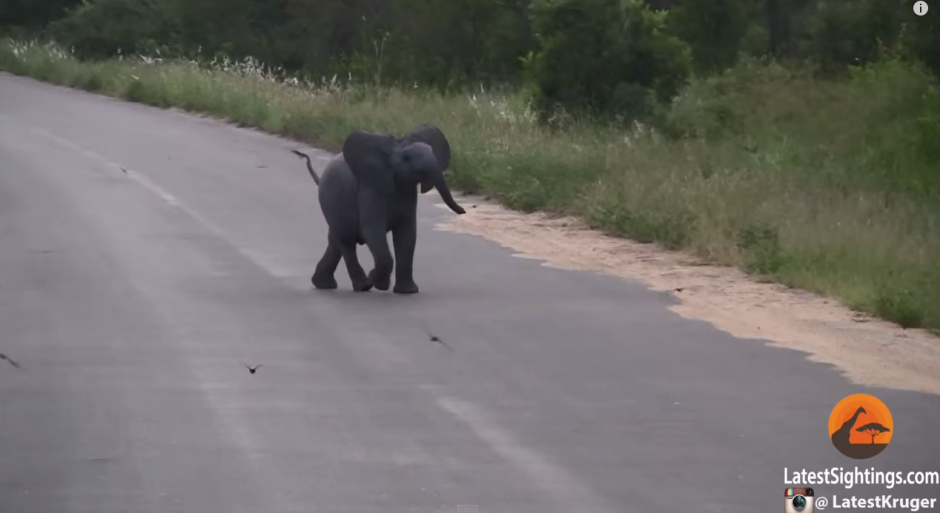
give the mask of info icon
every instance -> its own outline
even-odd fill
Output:
[[[785,488],[785,513],[814,513],[815,509],[815,501],[814,490],[811,488]]]

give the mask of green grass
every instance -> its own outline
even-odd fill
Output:
[[[553,131],[539,128],[521,95],[480,92],[447,96],[410,89],[372,89],[346,84],[292,84],[278,81],[251,63],[219,63],[208,69],[185,61],[121,60],[93,63],[78,62],[54,46],[8,42],[0,44],[0,69],[67,86],[85,89],[152,105],[213,114],[237,123],[336,149],[352,129],[404,133],[420,122],[433,122],[446,131],[455,149],[450,181],[464,191],[486,193],[511,208],[526,211],[543,210],[580,216],[592,226],[613,234],[687,250],[717,263],[736,266],[765,279],[833,296],[848,305],[906,326],[940,329],[940,142],[940,100],[927,75],[908,65],[889,61],[863,69],[844,79],[819,82],[808,73],[750,61],[717,78],[692,81],[662,119],[660,131],[637,125],[633,130],[615,130],[571,123]]]

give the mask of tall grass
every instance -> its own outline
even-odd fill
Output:
[[[420,122],[434,122],[448,134],[454,147],[451,183],[465,191],[487,193],[509,207],[525,211],[543,210],[576,215],[608,233],[688,250],[717,263],[738,266],[763,278],[834,296],[850,306],[910,327],[940,328],[940,99],[928,75],[902,62],[884,62],[858,71],[843,80],[818,81],[809,73],[755,61],[747,62],[721,76],[691,82],[673,104],[658,130],[637,124],[628,131],[573,123],[551,130],[539,127],[521,95],[481,91],[446,96],[411,88],[373,89],[332,80],[316,83],[285,79],[253,62],[216,62],[208,66],[185,61],[139,58],[90,63],[77,61],[56,46],[10,41],[0,44],[0,69],[60,84],[163,107],[171,106],[220,116],[232,121],[336,149],[351,130],[363,129],[404,133]]]

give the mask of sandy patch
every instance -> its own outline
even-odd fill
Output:
[[[683,317],[705,321],[737,337],[763,339],[771,344],[808,352],[810,360],[833,364],[848,379],[857,384],[940,394],[940,339],[924,330],[904,330],[896,325],[854,312],[831,299],[777,284],[759,283],[738,269],[709,265],[687,254],[665,250],[653,244],[642,244],[609,236],[587,228],[577,219],[550,217],[544,214],[525,214],[508,210],[478,197],[466,196],[459,200],[468,212],[437,226],[441,230],[481,236],[521,253],[515,256],[544,260],[543,265],[565,269],[598,271],[643,282],[653,290],[674,292],[682,304],[670,308]]]

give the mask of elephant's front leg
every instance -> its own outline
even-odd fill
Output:
[[[377,290],[384,291],[389,290],[391,274],[394,265],[394,261],[389,248],[387,238],[387,219],[386,200],[371,191],[360,191],[360,223],[362,235],[374,259],[375,266],[370,272],[368,277],[372,284]]]
[[[395,269],[396,279],[393,292],[401,294],[411,294],[418,293],[419,289],[413,278],[413,260],[416,243],[417,230],[415,217],[411,216],[393,229],[393,241],[397,263]]]

